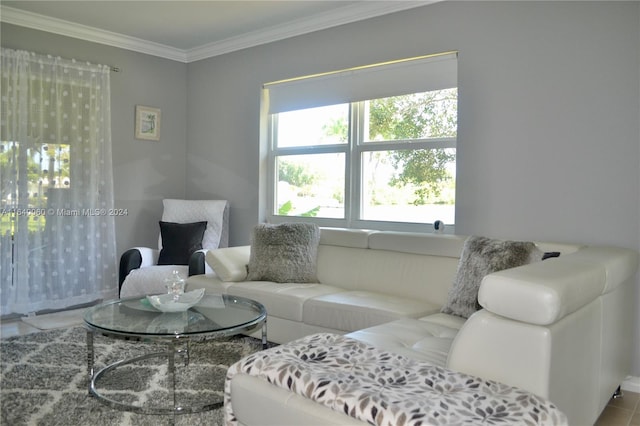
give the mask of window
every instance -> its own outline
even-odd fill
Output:
[[[0,311],[4,315],[56,310],[114,297],[113,283],[117,281],[116,251],[113,210],[113,186],[111,156],[110,67],[2,48],[0,66],[0,295]]]
[[[12,236],[15,231],[16,217],[20,213],[28,216],[28,230],[34,231],[43,229],[46,222],[45,211],[48,206],[48,196],[54,189],[69,188],[71,184],[70,177],[70,144],[26,144],[22,145],[18,142],[0,141],[0,176],[14,176],[17,172],[13,163],[23,161],[25,165],[23,175],[27,184],[23,195],[26,202],[26,209],[15,209],[18,204],[16,187],[17,183],[12,179],[0,187],[0,234],[10,233]],[[13,207],[7,209],[7,205]],[[15,180],[20,179],[17,175]]]
[[[455,223],[455,168],[457,128],[457,79],[454,54],[417,59],[418,65],[412,60],[398,64],[369,67],[365,70],[333,73],[329,76],[314,77],[266,86],[268,107],[267,192],[267,219],[274,223],[308,218],[321,225],[383,229],[414,230],[440,219],[449,225]],[[354,81],[362,86],[360,93],[344,95],[344,91],[353,92]],[[407,84],[404,74],[410,74],[415,83]],[[426,78],[426,82],[413,74]]]

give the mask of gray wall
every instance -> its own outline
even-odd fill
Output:
[[[121,66],[124,72],[112,76],[113,153],[116,206],[129,209],[129,217],[116,219],[118,251],[133,245],[155,244],[162,197],[223,198],[231,200],[231,245],[247,244],[250,230],[262,217],[259,207],[259,90],[262,83],[312,73],[448,50],[459,50],[459,108],[457,232],[506,238],[616,245],[640,249],[640,4],[636,2],[513,2],[446,2],[331,29],[216,57],[186,65],[141,54],[2,24],[2,46]],[[133,137],[133,113],[136,103],[162,108],[162,138],[160,142],[137,141]],[[634,375],[640,375],[640,330],[636,330]]]
[[[424,54],[453,50],[459,50],[459,129],[457,171],[457,232],[506,238],[616,245],[638,249],[640,244],[639,219],[640,15],[638,2],[572,2],[562,3],[540,2],[445,2],[327,30],[196,62],[188,65],[188,101],[187,196],[195,198],[211,193],[231,201],[231,245],[247,244],[251,228],[263,217],[259,209],[259,90],[262,83],[279,79]],[[640,375],[640,331],[636,331],[634,375]]]
[[[128,208],[128,216],[115,217],[118,254],[133,246],[147,246],[156,247],[159,232],[158,221],[162,214],[162,198],[185,198],[186,166],[186,124],[187,94],[186,85],[187,65],[173,61],[134,52],[2,23],[1,30],[2,47],[27,50],[40,53],[121,67],[121,72],[111,74],[112,154],[114,172],[114,195],[116,208]],[[146,141],[134,139],[134,111],[137,104],[161,108],[161,141]]]

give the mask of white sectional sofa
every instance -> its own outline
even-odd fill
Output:
[[[593,424],[615,390],[630,372],[634,285],[638,262],[637,253],[629,249],[546,243],[535,243],[542,252],[559,252],[561,256],[486,275],[477,296],[482,308],[467,319],[440,312],[456,274],[466,236],[408,233],[324,228],[321,233],[317,256],[317,275],[319,283],[309,284],[245,281],[251,246],[218,249],[212,262],[214,273],[189,277],[187,289],[204,288],[209,292],[229,294],[251,298],[265,305],[268,313],[268,337],[271,342],[284,343],[318,332],[344,334],[383,349],[454,370],[522,388],[552,401],[566,414],[571,424],[582,425]],[[354,420],[279,389],[266,390],[270,385],[252,377],[238,375],[231,384],[235,410],[240,424],[254,424],[256,408],[268,404],[272,422],[292,423],[297,418],[300,422],[320,424],[349,424]]]

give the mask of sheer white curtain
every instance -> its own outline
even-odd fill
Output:
[[[2,48],[1,55],[0,221],[0,294],[2,314],[35,312],[47,309],[57,309],[117,296],[116,256],[113,208],[113,183],[111,158],[110,71],[108,67]]]

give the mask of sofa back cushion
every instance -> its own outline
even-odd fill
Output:
[[[405,297],[435,303],[441,306],[446,300],[449,288],[455,276],[458,260],[466,237],[446,235],[361,231],[369,234],[361,234],[359,238],[352,234],[345,234],[333,229],[330,237],[322,238],[318,253],[318,278],[321,283],[340,287],[349,290],[364,290]],[[368,249],[361,248],[365,235],[368,242]]]
[[[360,229],[338,228],[321,228],[320,243],[322,245],[334,246],[365,249],[369,247],[369,236],[377,231],[373,231]]]
[[[396,252],[444,257],[459,258],[463,248],[466,237],[458,235],[430,234],[426,234],[402,232],[372,232],[369,237],[369,248],[377,250],[383,250]]]

